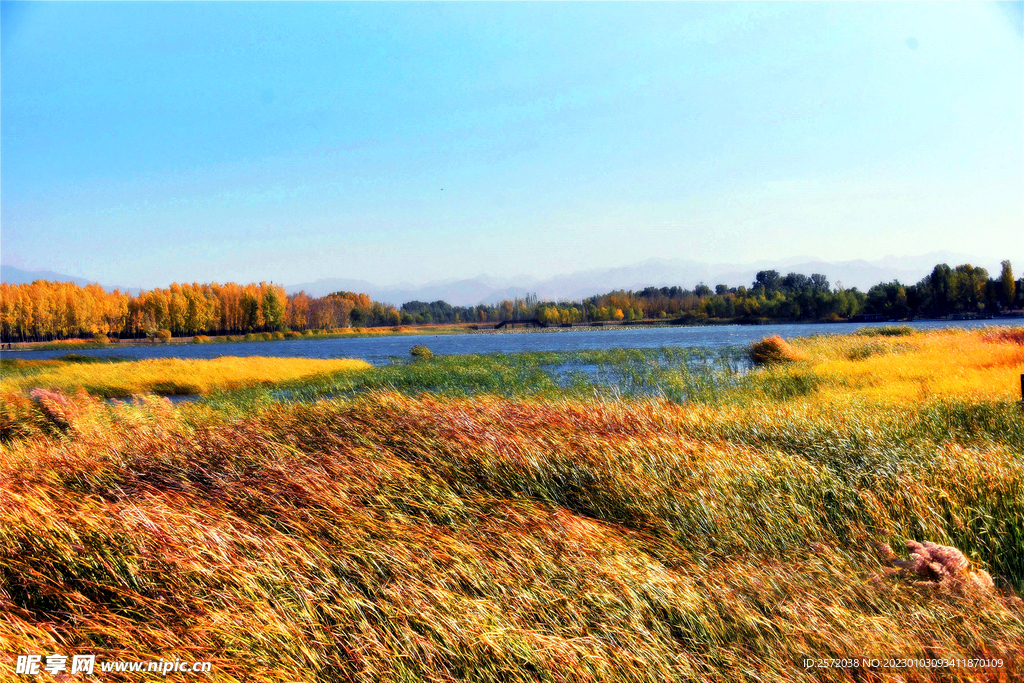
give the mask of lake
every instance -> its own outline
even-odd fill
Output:
[[[581,328],[499,333],[473,333],[452,335],[388,336],[367,338],[327,339],[307,338],[292,340],[199,344],[166,344],[116,345],[104,349],[3,351],[4,356],[37,359],[55,358],[70,353],[97,356],[116,356],[127,359],[172,358],[206,359],[224,356],[298,357],[305,358],[358,358],[374,364],[387,364],[392,357],[408,358],[411,346],[424,344],[436,354],[450,355],[512,353],[518,352],[600,350],[620,348],[657,348],[674,346],[715,348],[744,345],[773,334],[788,338],[821,335],[850,334],[860,329],[895,324],[925,330],[958,327],[970,329],[987,326],[1024,326],[1024,318],[1003,319],[972,321],[950,321],[934,320],[894,323],[773,324],[689,327]]]

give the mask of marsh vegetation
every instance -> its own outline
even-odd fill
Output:
[[[1000,668],[903,669],[903,681],[1009,681],[1024,674],[1024,514],[1024,416],[1017,403],[1024,353],[1020,332],[984,330],[792,339],[796,357],[753,366],[745,350],[662,349],[491,356],[421,356],[374,368],[340,368],[294,378],[250,358],[269,384],[233,391],[213,391],[193,404],[174,406],[151,394],[112,404],[87,393],[52,390],[84,370],[128,378],[135,363],[4,366],[0,495],[0,636],[12,651],[90,651],[121,658],[149,652],[212,660],[217,680],[732,681],[845,680],[846,671],[803,668],[803,658],[996,658]],[[956,571],[926,568],[921,553],[958,562]]]

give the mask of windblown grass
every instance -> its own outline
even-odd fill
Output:
[[[802,657],[1002,657],[1005,675],[1017,676],[1024,647],[1024,609],[1003,592],[944,593],[883,572],[888,559],[874,544],[922,538],[952,545],[958,519],[969,530],[984,519],[1003,520],[1018,532],[1024,511],[1024,464],[1006,448],[919,450],[887,464],[865,463],[844,478],[828,464],[780,450],[695,438],[711,408],[656,402],[581,402],[419,398],[377,393],[358,401],[276,406],[233,424],[195,428],[173,407],[154,401],[109,407],[81,395],[63,438],[17,442],[4,450],[0,488],[0,595],[5,602],[0,634],[10,651],[86,651],[117,659],[150,653],[213,660],[217,680],[575,680],[799,681],[832,675],[802,670]],[[957,538],[978,567],[1005,577],[1021,536],[1004,533],[993,562]],[[953,667],[942,680],[986,680],[989,672]],[[904,680],[931,680],[933,672],[918,669]]]
[[[104,362],[83,363],[74,360],[32,361],[5,359],[0,385],[0,390],[7,392],[24,391],[38,387],[72,393],[81,388],[93,395],[109,398],[123,398],[138,394],[177,395],[202,394],[217,390],[234,390],[260,385],[272,385],[325,374],[368,369],[370,364],[359,360],[339,359],[268,358],[252,357],[246,358],[223,357],[206,360],[157,359],[118,363]]]
[[[0,641],[9,652],[93,652],[106,659],[210,659],[217,681],[740,681],[895,680],[891,672],[803,668],[803,658],[1000,658],[1002,668],[905,668],[896,672],[902,681],[1013,681],[1024,676],[1024,575],[1024,420],[1009,386],[985,394],[974,389],[1023,370],[1014,344],[971,333],[872,338],[832,337],[795,342],[804,360],[745,372],[729,354],[674,350],[430,359],[294,383],[312,397],[345,388],[344,399],[289,403],[256,401],[225,410],[214,400],[178,407],[153,397],[109,405],[84,394],[9,394],[1,399],[6,442],[0,451]],[[960,383],[926,384],[930,371],[949,371]],[[894,345],[857,359],[850,350],[875,342]],[[893,392],[864,368],[889,369]],[[568,377],[553,370],[570,360],[582,369]]]
[[[910,337],[874,337],[870,343],[875,350],[870,353],[859,353],[864,343],[852,337],[798,339],[793,343],[810,356],[810,372],[829,379],[825,397],[855,396],[892,405],[925,402],[940,398],[979,401],[1020,399],[1019,375],[1024,372],[1024,347],[991,331],[966,331],[953,329],[914,335]]]

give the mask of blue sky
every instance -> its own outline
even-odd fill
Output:
[[[634,263],[653,257],[738,262],[809,255],[837,261],[947,250],[1024,261],[1024,62],[1021,3],[539,3],[521,4],[281,3],[3,3],[0,51],[0,259],[7,264],[147,287],[192,280],[303,282],[323,277],[364,278],[383,285],[488,274],[537,276]]]

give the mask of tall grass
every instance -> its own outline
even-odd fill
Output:
[[[109,405],[85,394],[4,395],[5,442],[0,453],[0,641],[9,652],[92,652],[111,659],[211,659],[217,681],[782,681],[839,680],[1012,681],[1024,676],[1024,564],[1024,418],[1009,387],[979,388],[1022,370],[1013,343],[977,335],[938,334],[877,340],[905,346],[851,360],[863,337],[820,338],[794,343],[805,360],[749,371],[738,352],[627,351],[470,358],[438,357],[285,385],[318,401],[275,403],[269,390],[252,390],[179,407],[153,397]],[[803,658],[1001,658],[1002,668],[910,668],[873,672],[803,668]],[[994,581],[947,581],[926,565],[932,554],[954,561],[968,578],[990,573]],[[865,368],[890,371],[891,392]],[[946,371],[959,381],[930,379],[931,371]]]
[[[642,402],[411,398],[396,394],[374,394],[356,401],[274,406],[233,424],[196,428],[171,407],[155,401],[109,407],[76,398],[77,416],[61,440],[18,442],[3,453],[0,577],[8,606],[0,630],[11,651],[86,651],[125,657],[152,653],[213,660],[219,680],[656,680],[808,680],[802,657],[943,657],[999,656],[1018,673],[1024,635],[1021,603],[997,591],[955,595],[886,574],[874,544],[919,538],[959,545],[979,567],[1019,581],[1012,545],[1024,511],[1024,464],[1006,449],[951,447],[882,469],[861,467],[858,484],[825,463],[783,451],[689,436],[707,425],[711,408]],[[986,680],[979,670],[953,669],[944,680]],[[991,557],[961,541],[988,538]],[[910,680],[929,680],[932,674],[910,672]],[[1004,523],[986,536],[985,523]]]
[[[207,393],[216,390],[232,390],[261,385],[270,385],[330,373],[346,373],[370,368],[369,363],[352,359],[250,358],[224,357],[206,360],[154,359],[131,362],[84,362],[73,356],[69,359],[49,361],[4,360],[0,389],[7,392],[24,391],[39,387],[51,388],[70,393],[82,388],[91,394],[108,398],[123,398],[138,394],[183,395]]]

